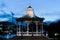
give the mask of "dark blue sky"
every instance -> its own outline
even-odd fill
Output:
[[[52,21],[60,18],[60,0],[0,0],[0,10],[2,10],[3,10],[7,13],[9,14],[10,13],[11,15],[10,11],[13,11],[15,15],[15,17],[19,17],[23,16],[26,12],[25,12],[27,7],[30,5],[32,6],[34,10],[34,12],[37,16],[42,17],[46,18],[45,19],[45,21]],[[1,11],[0,11],[0,15],[1,15]],[[31,3],[32,4],[30,4],[30,3]]]

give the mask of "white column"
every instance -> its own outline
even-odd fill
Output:
[[[43,22],[39,23],[41,31],[39,32],[41,32],[41,36],[43,36]]]
[[[42,25],[41,29],[42,27],[42,32],[41,36],[43,36],[43,23],[42,21]]]
[[[19,21],[17,31],[17,36],[21,36],[21,29],[20,25],[21,23]]]
[[[29,34],[29,22],[27,22],[27,37]]]
[[[42,37],[42,29],[43,31],[42,25],[43,27],[42,22],[39,23],[40,27],[40,33]]]
[[[36,23],[36,34],[38,37],[38,23]]]

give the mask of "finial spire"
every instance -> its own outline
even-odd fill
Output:
[[[27,8],[32,8],[31,5],[31,3],[29,3],[29,7]]]

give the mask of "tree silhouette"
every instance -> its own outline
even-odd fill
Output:
[[[54,34],[56,33],[60,34],[60,20],[57,22],[51,22],[48,26],[45,22],[44,25],[44,29],[48,32],[48,36],[53,38],[54,37],[55,37],[56,36]],[[57,35],[56,37],[59,37],[60,37],[60,35]]]

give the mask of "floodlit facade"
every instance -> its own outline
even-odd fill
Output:
[[[21,17],[16,19],[12,16],[14,15],[4,14],[0,15],[0,31],[3,30],[3,32],[9,34],[14,33],[18,36],[42,36],[43,34],[43,22],[44,18],[37,17],[34,12],[34,9],[30,6],[29,6],[26,11],[25,15],[24,15]]]
[[[26,11],[25,15],[17,19],[18,24],[19,26],[17,28],[17,36],[42,36],[43,34],[43,22],[44,18],[37,17],[34,13],[34,9],[30,6],[29,6]]]

